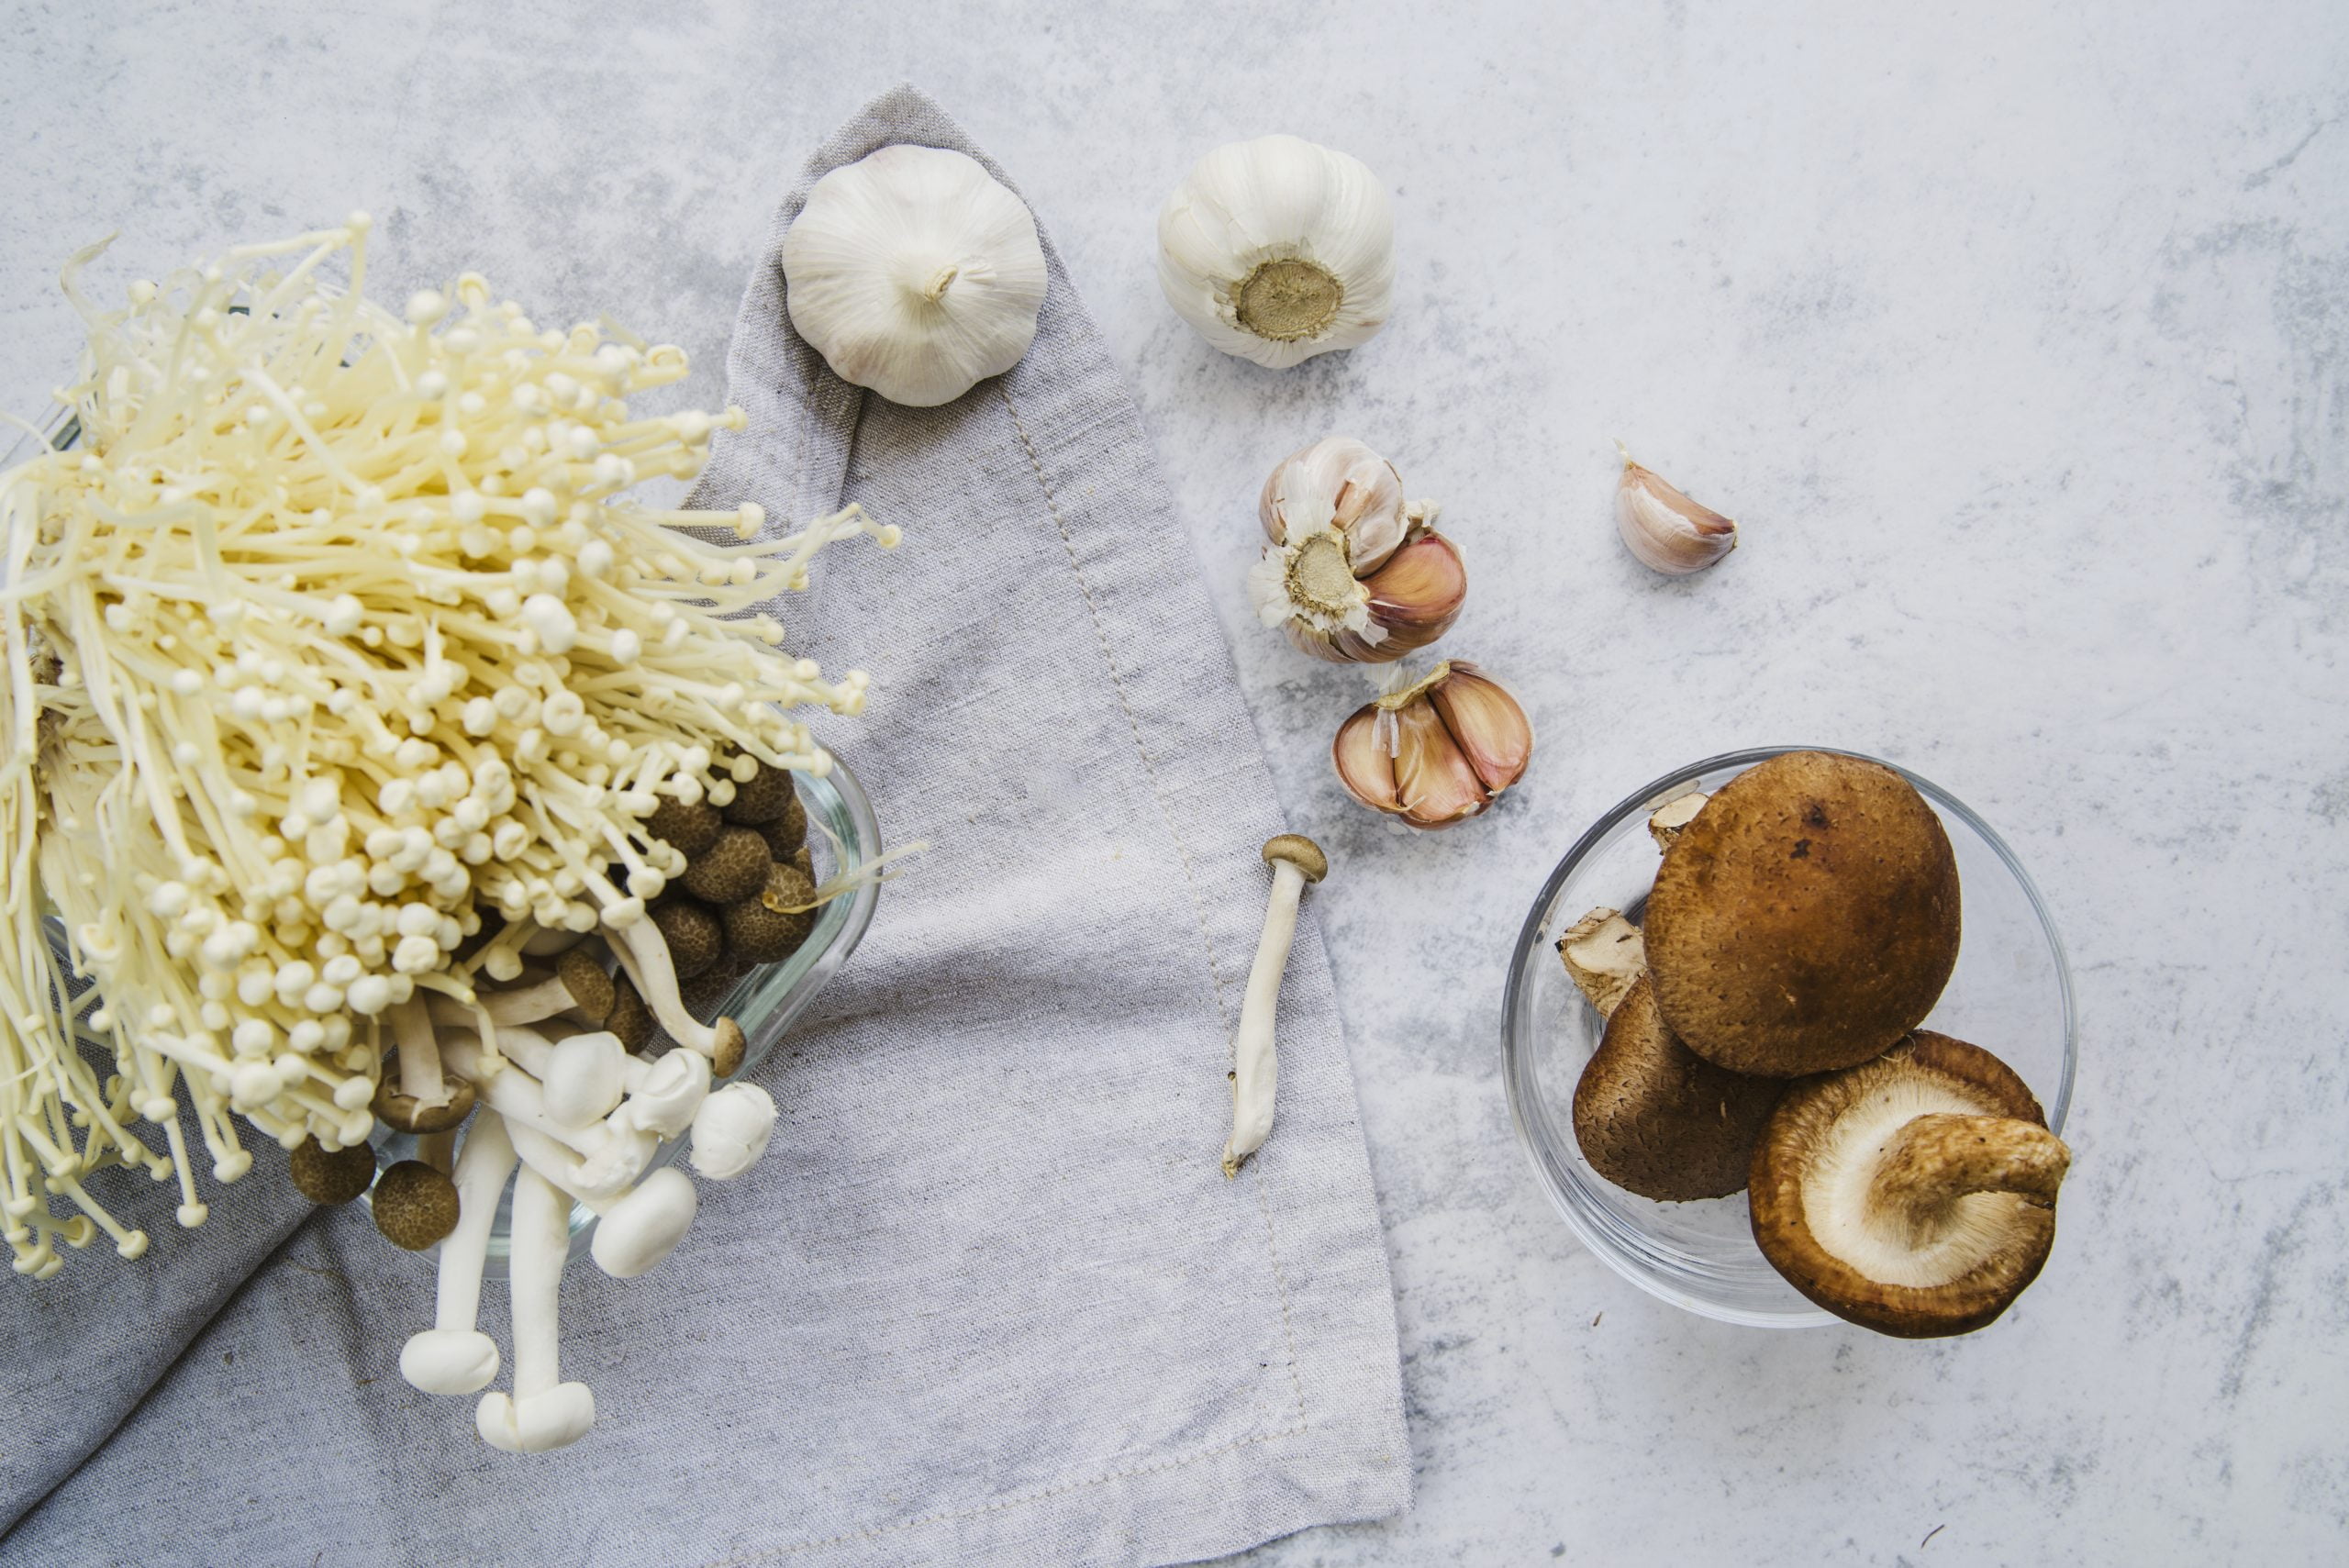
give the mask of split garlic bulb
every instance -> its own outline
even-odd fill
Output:
[[[1534,739],[1530,722],[1512,695],[1471,662],[1448,660],[1424,678],[1387,693],[1356,711],[1341,726],[1332,745],[1332,763],[1342,785],[1357,801],[1417,828],[1442,828],[1480,814],[1521,777],[1529,762]]]
[[[902,145],[886,147],[818,179],[784,240],[783,260],[791,324],[841,377],[903,406],[924,407],[949,403],[985,378],[1009,371],[1032,343],[1046,287],[1046,267],[1033,218],[1026,206],[970,157],[952,150]]]
[[[1215,348],[1270,368],[1286,368],[1321,352],[1358,346],[1379,332],[1390,313],[1394,272],[1392,213],[1386,189],[1359,160],[1292,136],[1275,135],[1219,148],[1202,159],[1167,201],[1159,219],[1159,281],[1174,308]]]
[[[1291,455],[1276,467],[1261,494],[1260,517],[1271,542],[1250,575],[1250,595],[1264,625],[1285,628],[1298,650],[1330,662],[1377,663],[1391,662],[1437,640],[1456,620],[1465,598],[1464,567],[1455,545],[1429,527],[1438,508],[1431,502],[1405,503],[1399,476],[1392,464],[1357,439],[1330,437]]]

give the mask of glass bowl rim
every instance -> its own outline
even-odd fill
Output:
[[[1821,1327],[1841,1321],[1822,1309],[1766,1314],[1692,1297],[1642,1268],[1572,1202],[1565,1181],[1551,1168],[1556,1151],[1534,1131],[1531,1041],[1523,1038],[1518,1023],[1529,1006],[1523,992],[1528,953],[1543,943],[1544,918],[1561,891],[1601,841],[1634,814],[1652,810],[1706,774],[1725,768],[1743,769],[1790,751],[1818,751],[1877,763],[1902,776],[1937,808],[1956,817],[1982,840],[2015,880],[2037,922],[2053,962],[2063,1020],[2062,1064],[2054,1094],[2046,1107],[2049,1129],[2060,1134],[2069,1113],[2077,1061],[2077,1017],[2073,982],[2063,940],[2041,893],[2009,845],[1976,812],[1932,781],[1898,763],[1860,751],[1831,746],[1791,744],[1753,747],[1720,753],[1672,770],[1622,798],[1595,819],[1556,864],[1536,894],[1513,945],[1505,983],[1500,1034],[1503,1084],[1513,1129],[1539,1184],[1582,1246],[1618,1274],[1658,1298],[1701,1317],[1744,1326],[1777,1329]]]

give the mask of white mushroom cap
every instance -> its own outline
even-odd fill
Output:
[[[712,1069],[708,1057],[683,1049],[670,1051],[644,1066],[636,1085],[615,1119],[666,1140],[684,1134],[711,1091]]]
[[[691,1156],[696,1171],[714,1180],[730,1180],[748,1170],[765,1151],[778,1112],[773,1098],[762,1088],[750,1083],[738,1083],[708,1095],[694,1116]]]
[[[403,1348],[399,1362],[403,1378],[420,1391],[441,1396],[459,1396],[477,1392],[486,1386],[496,1374],[501,1361],[496,1344],[485,1334],[472,1329],[436,1329],[412,1333]]]
[[[582,1438],[595,1424],[595,1404],[591,1388],[582,1383],[569,1382],[517,1401],[502,1390],[485,1394],[476,1408],[477,1431],[488,1444],[506,1452],[538,1453],[563,1447]]]
[[[631,1278],[644,1273],[662,1261],[685,1235],[697,1213],[697,1195],[690,1180],[673,1167],[664,1167],[647,1175],[640,1184],[610,1206],[600,1217],[589,1250],[597,1265],[611,1278]]]
[[[548,1058],[543,1083],[544,1104],[549,1114],[568,1127],[585,1127],[602,1119],[620,1103],[625,1090],[624,1064],[628,1054],[617,1036],[601,1031],[574,1035],[555,1042]]]

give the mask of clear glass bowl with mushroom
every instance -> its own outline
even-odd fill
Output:
[[[1508,974],[1504,1019],[1504,1075],[1514,1121],[1540,1181],[1576,1236],[1610,1267],[1648,1292],[1703,1317],[1757,1327],[1802,1328],[1838,1320],[1798,1292],[1759,1251],[1746,1192],[1667,1200],[1641,1196],[1599,1173],[1575,1136],[1575,1094],[1609,1023],[1571,978],[1557,944],[1590,910],[1611,907],[1640,926],[1661,859],[1650,816],[1696,791],[1709,795],[1759,763],[1801,748],[1769,747],[1708,759],[1671,773],[1627,796],[1592,826],[1547,878],[1522,927]],[[1948,838],[1959,882],[1963,939],[1949,979],[1921,1027],[1992,1051],[2036,1097],[2050,1129],[2061,1133],[2069,1106],[2076,1047],[2071,984],[2061,943],[2041,897],[2009,849],[1976,814],[1929,780],[1895,769],[1922,796]],[[1649,999],[1642,994],[1619,1006],[1619,1038],[1654,1032]],[[1742,1103],[1699,1084],[1699,1095],[1729,1120],[1754,1120]],[[1737,1179],[1682,1162],[1692,1191],[1719,1191]]]
[[[730,1018],[741,1029],[742,1051],[739,1067],[717,1079],[718,1085],[742,1080],[766,1056],[852,952],[871,922],[878,898],[878,882],[869,878],[819,906],[804,939],[782,960],[758,965],[729,983],[721,973],[683,979],[679,986],[687,1009],[696,1019]],[[828,776],[793,775],[805,814],[810,878],[818,884],[869,866],[883,855],[879,829],[870,800],[850,768],[836,758]],[[492,1277],[502,1274],[510,1253],[513,1186],[507,1182],[487,1241],[486,1268]],[[376,1162],[383,1171],[417,1155],[417,1137],[395,1131],[376,1146]],[[573,1206],[568,1220],[573,1258],[588,1248],[598,1217],[584,1204]],[[690,1147],[691,1139],[666,1137],[659,1144],[649,1170],[665,1169]],[[658,1033],[644,1054],[677,1049]]]

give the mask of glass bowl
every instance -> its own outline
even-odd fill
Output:
[[[732,1077],[717,1081],[716,1086],[740,1080],[760,1063],[853,951],[871,922],[879,895],[878,882],[870,880],[822,906],[809,936],[790,957],[746,973],[710,1016],[731,1016],[745,1032],[746,1051],[742,1065]],[[793,775],[809,823],[807,840],[818,884],[836,873],[853,872],[881,855],[879,828],[869,799],[851,770],[835,757],[829,775],[818,778],[802,773]],[[504,1274],[510,1251],[512,1182],[509,1178],[487,1246],[487,1271],[493,1278]],[[376,1148],[379,1170],[413,1155],[417,1140],[408,1134],[384,1134],[379,1123]],[[583,1205],[573,1205],[570,1221],[572,1260],[586,1251],[596,1216]],[[648,1172],[674,1162],[690,1140],[688,1135],[661,1141]],[[437,1246],[417,1256],[437,1260]]]
[[[1502,1067],[1513,1120],[1540,1182],[1576,1236],[1608,1265],[1643,1290],[1689,1311],[1727,1322],[1769,1328],[1809,1327],[1838,1321],[1798,1294],[1766,1262],[1753,1240],[1746,1195],[1680,1203],[1653,1202],[1611,1184],[1583,1160],[1572,1129],[1572,1098],[1578,1077],[1599,1041],[1604,1021],[1574,986],[1553,946],[1565,929],[1594,906],[1611,906],[1638,920],[1660,857],[1644,824],[1653,808],[1693,789],[1711,792],[1753,765],[1787,751],[1832,748],[1768,747],[1714,757],[1667,774],[1622,800],[1582,836],[1544,883],[1520,930],[1506,987]],[[2066,1119],[2076,1058],[2071,982],[2060,940],[2040,895],[2008,847],[1972,810],[1928,780],[1887,762],[1915,786],[1939,814],[1954,851],[1962,889],[1962,946],[1955,971],[1925,1027],[1981,1045],[2011,1065],[2040,1098],[2052,1129],[2060,1132]]]

